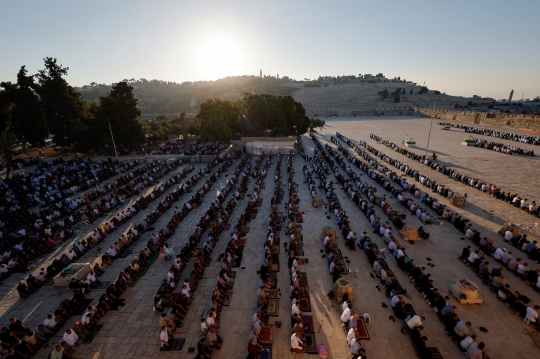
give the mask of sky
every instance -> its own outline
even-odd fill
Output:
[[[181,82],[218,79],[227,76],[264,74],[286,76],[299,80],[321,76],[376,74],[380,72],[391,78],[399,76],[452,95],[474,95],[507,98],[510,90],[514,90],[514,99],[540,96],[540,0],[503,1],[495,0],[388,0],[384,1],[366,0],[271,0],[202,0],[194,1],[172,0],[103,0],[81,1],[74,0],[22,1],[0,0],[0,81],[15,81],[18,70],[24,64],[31,74],[43,67],[43,57],[56,57],[59,63],[70,68],[67,79],[72,86],[83,86],[92,82],[108,84],[130,78]]]

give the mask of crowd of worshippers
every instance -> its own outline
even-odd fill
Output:
[[[320,168],[325,168],[326,161],[321,154],[316,152],[310,161],[314,171],[318,174],[322,187],[326,192],[326,196],[329,202],[328,213],[333,214],[338,226],[342,231],[346,240],[346,246],[351,249],[355,249],[356,233],[351,230],[349,218],[341,206],[338,198],[335,192],[334,184],[332,181],[328,182],[324,173]],[[341,308],[340,318],[347,330],[347,339],[353,358],[365,358],[366,351],[361,345],[359,333],[357,329],[359,320],[369,320],[369,314],[364,313],[361,318],[352,308],[351,302],[344,298],[344,302]],[[336,282],[346,270],[343,258],[339,258],[339,253],[335,245],[327,234],[323,242],[329,271],[332,276],[332,283]],[[306,166],[303,169],[305,177],[310,184],[314,183],[311,178]],[[320,143],[316,142],[318,148]],[[314,187],[311,191],[316,191]]]
[[[83,203],[87,203],[85,208],[74,211],[56,222],[47,215],[45,219],[32,217],[26,222],[18,220],[15,228],[9,224],[3,223],[6,229],[11,227],[15,229],[11,233],[7,233],[0,241],[0,245],[3,252],[0,256],[0,262],[6,265],[9,271],[6,275],[5,270],[0,269],[0,276],[5,277],[9,272],[26,270],[26,261],[35,259],[45,253],[52,251],[67,239],[73,236],[72,226],[81,221],[91,224],[104,214],[124,204],[125,198],[131,197],[144,187],[158,182],[157,180],[177,167],[177,164],[165,165],[157,165],[144,166],[142,176],[131,180],[118,190],[112,193],[108,193],[91,204],[91,199],[79,199]],[[165,187],[172,185],[177,180],[193,169],[191,165],[163,183],[148,196],[142,197],[129,209],[122,210],[103,225],[105,233],[115,229],[118,224],[135,209],[141,209],[144,204],[151,200]],[[137,188],[133,191],[129,191],[128,188]],[[126,173],[122,178],[131,176]],[[19,262],[14,267],[14,260]],[[77,252],[77,246],[72,249]]]
[[[202,336],[199,340],[197,346],[198,353],[196,358],[201,359],[210,359],[213,351],[221,349],[223,341],[219,333],[219,329],[221,325],[221,314],[225,299],[227,296],[227,290],[234,276],[232,269],[234,263],[238,260],[239,238],[243,229],[249,222],[254,209],[257,203],[258,195],[258,188],[256,188],[254,193],[244,211],[231,232],[231,236],[224,253],[220,254],[219,260],[223,259],[222,266],[212,292],[210,310],[205,318],[201,318],[200,328]],[[212,230],[207,239],[207,243],[218,241],[219,236],[224,230],[240,198],[247,192],[247,188],[251,167],[250,163],[246,162],[238,167],[234,175],[234,180],[230,188],[226,189],[228,193],[234,186],[238,177],[238,186],[232,197],[229,201],[222,216],[218,216],[217,223],[215,227],[219,224],[218,232],[214,234]],[[258,167],[265,154],[256,162],[254,167]]]
[[[504,274],[506,270],[521,279],[525,281],[536,290],[540,292],[540,270],[528,270],[528,263],[522,263],[522,258],[513,258],[513,253],[505,248],[496,248],[494,252],[483,252],[487,255],[491,256],[495,262],[491,267],[489,262],[480,252],[480,250],[473,250],[470,245],[463,248],[460,259],[474,270],[482,281],[482,283],[490,285],[490,291],[496,293],[497,299],[503,302],[518,315],[530,323],[534,323],[539,329],[538,314],[540,309],[539,305],[527,306],[532,300],[518,291],[512,290],[510,285],[507,282]]]
[[[89,293],[91,285],[80,280],[73,278],[68,285],[73,294],[71,298],[64,299],[58,306],[53,313],[47,315],[41,323],[33,330],[29,329],[19,320],[11,317],[9,327],[0,328],[0,353],[7,353],[7,358],[16,359],[28,359],[47,344],[50,338],[60,332],[65,325],[68,319],[75,315],[78,310],[87,303],[84,293]],[[117,279],[107,287],[105,293],[100,296],[97,306],[88,306],[80,320],[75,322],[72,327],[68,328],[63,332],[62,341],[54,346],[50,358],[61,359],[72,358],[75,351],[94,327],[100,317],[104,316],[109,310],[118,310],[119,306],[124,306],[124,299],[118,298],[129,286],[129,277],[121,272]],[[91,276],[98,277],[103,273],[102,269],[98,272],[91,270]]]
[[[367,232],[360,234],[358,246],[364,249],[369,261],[384,287],[387,296],[391,298],[399,296],[400,306],[393,306],[395,316],[389,317],[394,321],[396,317],[405,319],[406,323],[402,331],[411,333],[411,339],[417,353],[424,358],[431,358],[431,350],[426,347],[427,338],[419,333],[424,328],[420,326],[425,319],[416,314],[411,306],[402,301],[402,295],[407,295],[406,291],[400,286],[396,278],[386,264],[384,250],[379,251],[377,247],[367,236]],[[391,235],[391,229],[385,226],[381,226],[378,218],[373,215],[369,215],[369,210],[366,205],[363,210],[366,215],[370,217],[370,222],[374,229],[374,233],[382,237],[385,241],[396,260],[399,268],[408,273],[416,288],[427,301],[430,306],[436,303],[440,306],[448,304],[449,297],[442,299],[429,273],[425,273],[425,268],[416,266],[413,259],[408,258],[404,248]],[[470,357],[482,358],[484,351],[484,343],[474,343],[467,330],[466,336],[458,337],[461,351],[466,351]],[[445,323],[450,336],[458,335],[464,325],[467,329],[471,325],[464,323],[455,315],[453,323]],[[347,188],[347,182],[342,181],[343,177],[335,167],[333,171],[337,179]],[[355,237],[355,232],[351,232],[343,237]],[[322,147],[315,138],[316,146]],[[333,166],[331,159],[326,157],[329,163]],[[441,321],[445,318],[440,316]],[[332,149],[326,147],[327,151]],[[436,306],[435,311],[439,310]]]
[[[53,158],[46,160],[42,159],[39,155],[35,157],[22,158],[20,157],[13,157],[11,161],[11,168],[21,169],[25,167],[33,166],[41,168],[62,163],[63,161],[62,157]],[[0,170],[3,170],[7,168],[7,161],[4,159],[0,161]]]
[[[110,265],[113,259],[118,257],[128,247],[144,232],[151,229],[150,225],[184,193],[197,179],[202,178],[209,169],[217,165],[217,160],[211,163],[204,169],[199,171],[182,186],[172,192],[139,224],[128,230],[126,235],[122,235],[121,239],[108,249],[102,257],[102,265],[96,264],[88,275],[86,281],[79,280],[74,278],[69,282],[69,288],[73,293],[73,298],[64,300],[53,314],[49,314],[42,324],[38,325],[37,329],[27,335],[25,345],[19,345],[10,349],[7,344],[11,339],[0,339],[2,347],[6,348],[9,357],[26,359],[30,355],[42,347],[46,340],[58,332],[75,310],[86,303],[84,293],[90,292],[91,288],[96,288],[101,284],[98,278],[102,273],[105,267]],[[79,322],[74,323],[73,328],[67,329],[60,344],[56,345],[50,357],[57,359],[71,358],[78,346],[89,332],[97,323],[100,317],[104,316],[109,310],[115,310],[124,305],[124,299],[118,298],[143,269],[146,263],[159,248],[156,244],[156,240],[162,245],[161,250],[165,248],[163,241],[172,235],[180,219],[180,213],[176,213],[166,227],[159,231],[159,235],[153,233],[146,248],[130,263],[106,289],[104,294],[100,297],[97,306],[89,306]],[[86,240],[92,247],[102,241],[107,234],[102,228],[96,228]],[[43,269],[40,273],[48,270]]]
[[[486,149],[511,155],[515,153],[521,155],[534,157],[534,151],[529,150],[510,145],[507,145],[503,143],[498,143],[493,141],[489,141],[482,139],[476,139],[475,146]]]
[[[487,136],[496,137],[507,140],[535,145],[540,145],[540,136],[534,136],[522,134],[514,133],[499,131],[492,129],[477,127],[468,126],[452,123],[438,122],[438,125],[465,129],[465,132],[483,135]]]
[[[74,244],[56,259],[43,271],[35,277],[31,275],[26,279],[26,284],[23,282],[19,283],[19,294],[23,299],[43,285],[43,280],[53,278],[76,259],[103,240],[106,235],[111,233],[128,220],[136,213],[164,191],[186,175],[194,168],[190,165],[163,183],[148,195],[140,198],[130,207],[119,212],[93,231],[92,235]],[[65,241],[73,236],[73,232],[69,226],[65,231],[61,223],[53,226],[45,227],[41,232],[21,238],[21,242],[16,244],[2,255],[2,259],[5,263],[0,264],[0,279],[4,279],[13,272],[26,270],[33,267],[30,261],[46,253],[50,252],[59,246]],[[101,212],[96,206],[93,213],[101,215]],[[114,198],[109,197],[110,204],[115,203]],[[124,203],[123,199],[118,203]],[[105,258],[103,262],[109,262]]]
[[[457,214],[453,213],[445,206],[437,202],[437,200],[426,193],[422,193],[419,189],[409,185],[403,177],[400,184],[410,191],[414,191],[414,197],[419,198],[426,206],[425,208],[419,207],[409,198],[404,198],[402,191],[398,196],[398,201],[405,205],[415,214],[425,223],[432,223],[434,219],[427,222],[423,220],[426,213],[426,209],[431,209],[442,219],[448,221],[454,225],[456,229],[463,233],[467,239],[471,239],[474,243],[478,245],[487,253],[492,253],[496,250],[493,246],[493,239],[482,238],[481,233],[473,227],[471,221]],[[515,246],[526,252],[531,260],[536,261],[540,259],[540,252],[536,243],[528,240],[527,235],[519,235],[513,238],[512,232],[508,231],[505,237],[505,241],[510,242]],[[450,189],[446,197],[451,198]],[[531,285],[536,285],[536,281],[532,280]],[[385,201],[384,197],[381,206]],[[509,234],[511,238],[507,238]]]
[[[512,193],[503,191],[501,187],[493,184],[489,184],[478,179],[461,174],[455,170],[442,164],[436,162],[424,155],[421,156],[398,146],[373,134],[369,136],[376,141],[389,147],[396,151],[437,171],[455,180],[463,183],[478,190],[491,195],[493,197],[511,204],[535,216],[540,216],[540,209],[536,204],[536,202]],[[446,187],[421,175],[419,171],[414,171],[407,166],[387,156],[382,152],[368,145],[362,141],[358,143],[367,150],[383,160],[391,164],[402,171],[408,176],[413,177],[436,192],[440,189]]]
[[[220,235],[224,230],[240,196],[233,196],[227,203],[226,207],[222,209],[222,204],[225,200],[228,193],[237,185],[237,192],[244,192],[247,181],[246,174],[250,167],[246,157],[244,157],[225,186],[197,225],[189,240],[176,257],[172,266],[157,292],[154,299],[154,311],[161,312],[161,317],[159,322],[161,347],[165,350],[170,349],[173,333],[182,323],[193,300],[196,289],[203,276],[205,268],[209,265],[211,260],[210,256]],[[201,328],[204,333],[204,337],[200,339],[198,345],[198,358],[209,358],[213,350],[221,347],[222,340],[218,331],[223,299],[220,295],[224,295],[231,279],[230,267],[223,266],[213,290],[211,308],[206,318],[201,319]],[[194,264],[194,269],[179,287],[178,283],[182,273],[203,235],[215,219],[215,223],[209,230],[206,240],[203,245],[202,251]],[[227,253],[229,254],[237,249],[237,243],[234,239],[228,244]],[[172,260],[175,254],[171,251],[162,254],[165,260]],[[165,306],[173,307],[165,313]],[[173,293],[179,294],[173,301]],[[205,194],[209,191],[211,187],[206,187]],[[238,222],[245,220],[244,215]],[[218,180],[216,176],[212,181]],[[244,165],[246,169],[242,172]],[[242,178],[238,179],[241,174]]]
[[[283,156],[278,152],[277,157],[276,170],[274,174],[274,182],[273,195],[270,201],[270,213],[264,247],[264,259],[259,271],[260,279],[257,289],[257,308],[252,317],[252,328],[248,341],[248,359],[260,359],[263,342],[263,326],[267,324],[269,320],[268,309],[269,301],[268,292],[271,287],[272,280],[275,276],[271,270],[274,263],[272,249],[275,245],[279,245],[279,241],[276,241],[277,230],[277,226],[281,226],[283,219],[278,216],[278,204],[280,204],[284,196],[284,191],[281,184],[281,167]],[[287,160],[287,170],[290,181],[294,176],[294,171],[292,168],[292,157],[289,153]],[[266,166],[259,179],[261,185],[271,163],[272,156],[270,155],[266,161]],[[290,193],[294,193],[294,185]],[[292,187],[289,187],[290,192]]]
[[[207,143],[197,140],[189,142],[187,148],[184,148],[183,140],[171,140],[161,144],[159,148],[151,151],[150,154],[153,155],[176,154],[193,155],[217,155],[229,146],[227,144],[219,142],[207,142]]]

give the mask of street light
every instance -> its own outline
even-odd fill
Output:
[[[111,134],[111,136],[116,157],[118,159],[117,149],[116,148],[113,134],[111,125],[110,124],[110,118],[114,117],[114,115],[110,116],[108,118],[100,116],[100,118],[106,119],[108,122]]]

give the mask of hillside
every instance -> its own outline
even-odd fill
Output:
[[[210,98],[235,101],[242,97],[244,93],[284,95],[291,95],[307,109],[308,115],[313,116],[332,113],[332,109],[351,110],[381,109],[395,107],[432,107],[435,100],[437,108],[453,108],[457,105],[464,106],[471,100],[478,104],[491,103],[492,99],[468,98],[443,94],[437,94],[433,89],[422,95],[418,94],[422,87],[414,83],[389,79],[383,77],[366,79],[350,77],[321,77],[317,80],[295,81],[288,78],[245,76],[229,77],[215,81],[186,82],[181,84],[156,80],[135,79],[127,80],[134,88],[134,92],[143,116],[153,116],[161,113],[172,114],[183,112],[193,114],[197,112],[199,104]],[[79,89],[86,101],[96,100],[112,89],[110,85],[92,83]],[[394,97],[390,94],[401,88],[399,103],[395,102]],[[385,90],[389,92],[388,98],[383,99],[378,93]]]

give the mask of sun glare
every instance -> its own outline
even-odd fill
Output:
[[[243,75],[248,73],[246,68],[248,63],[247,54],[241,43],[236,37],[226,34],[214,33],[200,39],[196,46],[194,56],[195,64],[201,79],[210,80],[214,80],[228,76]]]

